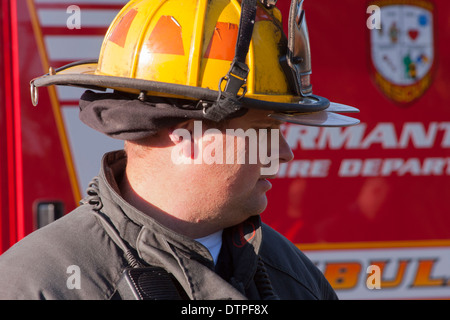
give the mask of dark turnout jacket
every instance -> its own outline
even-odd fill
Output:
[[[130,205],[122,199],[116,183],[123,175],[127,157],[121,151],[106,154],[103,160],[101,172],[96,182],[92,184],[87,197],[77,209],[49,225],[34,232],[0,256],[0,299],[106,299],[121,298],[117,291],[119,281],[124,270],[130,267],[123,250],[105,226],[104,218],[111,224],[139,263],[143,266],[163,267],[175,280],[182,297],[190,299],[337,299],[336,294],[322,274],[316,267],[298,248],[277,232],[261,222],[259,217],[253,217],[241,224],[224,230],[222,247],[216,267],[208,250],[200,243],[168,229]]]

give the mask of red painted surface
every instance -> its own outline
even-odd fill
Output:
[[[450,56],[450,25],[446,16],[450,3],[443,0],[383,0],[377,1],[341,0],[306,0],[304,6],[311,39],[313,92],[330,100],[359,108],[361,124],[355,127],[329,130],[310,127],[286,126],[283,130],[296,158],[288,165],[282,166],[270,192],[268,207],[262,219],[307,251],[337,289],[354,298],[364,297],[369,292],[363,284],[366,265],[376,264],[384,267],[398,267],[397,276],[383,277],[383,285],[390,287],[383,297],[450,297],[445,281],[450,277],[448,260],[445,255],[449,251],[450,145],[450,63],[446,57]],[[0,10],[0,218],[0,253],[35,229],[35,206],[39,201],[56,200],[64,203],[66,213],[75,207],[80,193],[74,181],[74,170],[57,99],[52,99],[52,90],[40,90],[39,107],[32,107],[28,81],[47,72],[49,64],[59,67],[71,60],[48,61],[43,35],[103,35],[107,29],[94,26],[69,31],[64,27],[32,25],[33,9],[67,9],[65,4],[35,3],[27,0],[1,1]],[[370,4],[391,5],[400,3],[404,5],[433,4],[433,64],[431,70],[431,84],[419,98],[408,104],[397,103],[377,86],[369,30],[366,24],[368,17],[367,8]],[[81,10],[121,9],[118,5],[82,4]],[[279,0],[278,6],[286,18],[290,2]],[[421,38],[410,29],[403,30],[413,40]],[[65,105],[76,105],[76,101],[64,100]]]

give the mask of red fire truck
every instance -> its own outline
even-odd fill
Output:
[[[371,299],[450,298],[450,70],[450,26],[447,22],[450,3],[444,0],[308,0],[304,3],[311,41],[314,93],[359,108],[361,125],[342,128],[326,128],[285,125],[283,132],[295,155],[293,162],[282,165],[269,194],[269,206],[261,218],[296,244],[317,264],[342,299]],[[90,179],[98,173],[101,156],[106,151],[122,148],[122,143],[103,136],[82,124],[78,119],[77,101],[83,89],[67,87],[40,89],[38,108],[31,105],[29,80],[48,72],[50,66],[58,67],[76,60],[96,59],[107,27],[127,0],[0,0],[0,253],[36,229],[57,219],[77,206]],[[286,17],[291,1],[279,0],[277,5]]]

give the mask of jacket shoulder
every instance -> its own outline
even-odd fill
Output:
[[[32,233],[17,243],[2,255],[0,257],[0,299],[103,299],[112,294],[113,290],[110,279],[117,280],[120,276],[120,266],[116,267],[122,259],[121,254],[104,231],[101,225],[91,212],[90,206],[81,206],[58,220]]]
[[[279,295],[284,299],[337,299],[336,294],[320,270],[314,264],[299,248],[278,232],[265,224],[262,224],[263,236],[260,255],[268,270],[272,284]]]

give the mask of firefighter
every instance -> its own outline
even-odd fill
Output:
[[[358,110],[312,94],[309,42],[302,0],[292,1],[289,19],[289,34],[285,36],[282,29],[281,15],[273,0],[204,0],[192,1],[168,0],[164,2],[145,0],[128,2],[112,23],[105,37],[98,60],[73,63],[32,81],[33,100],[37,102],[37,87],[53,85],[71,85],[89,88],[80,99],[80,119],[89,126],[111,137],[126,141],[124,150],[107,153],[103,159],[99,176],[93,179],[80,206],[62,218],[28,236],[0,257],[0,298],[59,299],[337,299],[336,294],[322,274],[296,246],[261,221],[260,215],[267,205],[266,192],[272,187],[268,179],[275,177],[277,164],[290,161],[294,155],[278,129],[285,122],[303,125],[344,126],[357,124],[358,120],[338,114]],[[268,150],[265,156],[251,162],[255,150]]]

